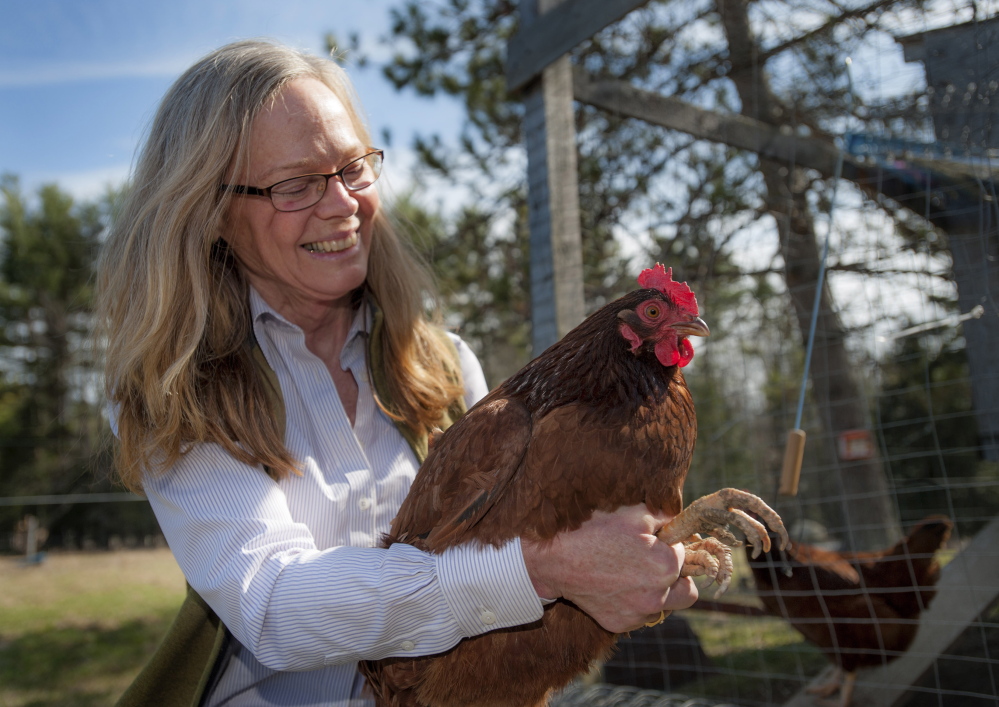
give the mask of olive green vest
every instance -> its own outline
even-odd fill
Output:
[[[188,584],[186,598],[161,644],[147,664],[117,702],[115,707],[199,707],[205,689],[213,678],[216,664],[228,637],[227,629],[205,601]],[[388,392],[381,344],[382,314],[374,307],[374,320],[367,351],[373,388],[383,403],[391,409],[392,402]],[[284,430],[285,416],[282,394],[275,374],[267,363],[259,346],[253,343],[253,360],[266,380],[279,428]],[[412,449],[421,464],[428,452],[428,437],[417,433],[405,424],[396,421],[397,427]],[[447,411],[441,421],[440,428],[445,429],[465,412],[464,399],[458,398]],[[458,353],[450,339],[441,331],[452,352],[455,369],[460,370]]]

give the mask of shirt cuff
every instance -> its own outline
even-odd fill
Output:
[[[530,623],[542,619],[543,608],[525,567],[519,537],[499,548],[471,543],[449,548],[443,553],[436,555],[437,571],[443,594],[464,636],[473,636],[497,629]]]

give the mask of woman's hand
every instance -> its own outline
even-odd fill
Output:
[[[668,545],[656,539],[655,532],[669,521],[671,517],[654,515],[643,505],[618,508],[614,513],[597,512],[576,531],[560,533],[550,542],[537,542],[522,538],[522,547],[526,566],[539,596],[550,599],[565,598],[587,613],[609,632],[620,633],[636,629],[659,619],[660,613],[690,607],[698,597],[697,588],[690,578],[678,578],[685,557],[682,544]]]

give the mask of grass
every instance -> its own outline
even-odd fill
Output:
[[[52,554],[39,566],[21,566],[15,558],[0,558],[0,707],[92,707],[112,705],[155,649],[184,597],[184,579],[168,549],[84,554]]]
[[[785,622],[775,618],[747,618],[710,612],[689,611],[684,615],[700,639],[717,672],[705,675],[680,689],[685,695],[730,700],[740,704],[781,704],[795,694],[812,678],[827,666],[828,662],[818,649],[803,640],[801,636]]]

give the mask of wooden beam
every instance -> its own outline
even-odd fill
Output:
[[[567,54],[544,69],[541,80],[532,85],[524,96],[525,111],[524,130],[528,161],[528,216],[530,235],[532,322],[532,347],[535,357],[584,319],[585,307],[582,280],[582,253],[579,209],[577,153],[571,63]],[[547,11],[554,12],[560,0],[521,0],[522,19],[528,19],[537,11],[542,18]]]
[[[577,100],[620,116],[631,117],[708,140],[757,153],[760,158],[817,171],[826,178],[835,176],[839,150],[831,141],[793,134],[783,129],[742,115],[721,113],[696,106],[685,101],[636,88],[622,81],[594,79],[578,66],[574,71],[574,93]],[[871,198],[887,197],[920,215],[940,210],[927,207],[926,198],[953,200],[953,189],[965,185],[977,194],[979,180],[995,179],[998,170],[990,165],[968,164],[943,160],[907,159],[908,163],[935,175],[932,193],[898,177],[892,171],[872,162],[865,162],[849,154],[844,154],[840,177],[853,182]],[[931,216],[929,221],[948,231],[940,219]],[[943,184],[939,177],[947,177]]]
[[[757,153],[762,158],[814,169],[827,176],[834,175],[839,153],[834,145],[826,141],[790,134],[777,127],[737,114],[725,114],[695,106],[682,100],[637,88],[623,81],[594,79],[581,68],[574,71],[574,91],[576,99],[614,114],[640,119],[653,124],[687,133],[697,138],[710,140]]]
[[[939,657],[973,621],[994,603],[999,595],[999,518],[995,518],[973,538],[970,544],[943,569],[936,596],[929,609],[922,614],[919,631],[910,649],[897,660],[884,667],[858,672],[853,704],[892,707],[900,704],[911,686],[925,674]],[[814,698],[803,690],[786,703],[784,707],[814,707]],[[820,675],[813,683],[822,681]]]
[[[541,15],[534,22],[525,22],[525,13],[521,11],[521,28],[508,42],[506,66],[507,89],[512,92],[519,90],[539,75],[545,67],[606,27],[648,2],[648,0],[570,0],[560,4],[549,12]]]
[[[622,81],[594,79],[577,66],[574,70],[574,93],[577,100],[620,116],[631,117],[708,140],[757,153],[761,158],[817,171],[827,179],[835,176],[839,150],[831,141],[792,134],[782,129],[742,115],[721,113],[702,108],[681,100],[636,88]],[[948,226],[940,214],[959,196],[954,189],[964,188],[974,194],[980,190],[979,181],[995,179],[999,171],[991,165],[969,164],[943,160],[907,159],[908,163],[935,175],[932,191],[913,185],[909,174],[902,179],[893,171],[873,162],[867,162],[845,153],[840,176],[854,183],[871,198],[887,197],[921,216],[929,212],[930,222],[946,231]],[[926,204],[927,197],[933,198],[933,205]]]

